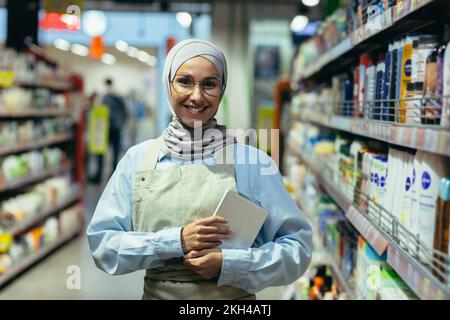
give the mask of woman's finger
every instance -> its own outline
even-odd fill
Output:
[[[203,226],[200,230],[201,233],[208,234],[216,233],[217,234],[230,234],[231,232],[231,230],[226,226],[221,226],[217,225],[219,226]]]

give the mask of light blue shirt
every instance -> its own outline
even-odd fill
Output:
[[[309,224],[285,188],[281,176],[275,163],[266,153],[247,145],[235,144],[235,168],[237,189],[239,193],[251,201],[267,210],[269,214],[251,248],[246,250],[236,249],[222,249],[223,257],[222,268],[217,284],[220,286],[227,285],[242,289],[250,293],[255,293],[269,286],[285,285],[291,283],[303,275],[310,263],[312,254],[312,231]],[[148,140],[129,149],[118,165],[101,196],[87,231],[90,249],[97,266],[109,274],[124,274],[138,270],[160,267],[169,259],[183,256],[180,235],[182,226],[163,230],[153,233],[132,231],[132,198],[134,175],[140,168],[152,140]],[[156,168],[160,169],[166,166],[187,164],[170,158],[161,153]],[[203,162],[207,165],[215,164],[215,155],[207,159],[189,162],[189,164]]]

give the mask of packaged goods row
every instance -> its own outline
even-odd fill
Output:
[[[69,234],[74,231],[74,226],[79,225],[79,207],[75,206],[60,212],[58,217],[54,216],[48,218],[39,225],[24,233],[13,238],[10,238],[10,235],[0,234],[2,241],[0,241],[0,275],[5,274],[26,259],[31,258],[50,245],[54,243],[61,237]],[[0,278],[0,283],[4,280]]]
[[[53,65],[39,58],[33,53],[28,51],[22,52],[18,52],[12,49],[6,48],[0,48],[0,72],[8,72],[8,74],[2,77],[7,77],[10,79],[2,79],[2,81],[8,82],[7,85],[17,82],[21,82],[30,83],[48,80],[55,80],[68,79],[68,72],[58,65]]]
[[[0,89],[0,112],[19,112],[25,110],[44,110],[49,109],[66,110],[67,100],[64,94],[57,94],[46,88],[41,88],[29,89],[16,87]]]
[[[303,43],[299,49],[295,59],[293,73],[294,79],[301,79],[304,75],[308,76],[312,67],[331,62],[339,56],[373,35],[390,27],[399,20],[434,0],[346,0],[342,1],[336,1],[337,6],[331,15],[327,17],[318,29],[317,34]],[[318,71],[317,67],[314,71]]]
[[[384,230],[407,252],[429,267],[442,272],[439,278],[443,279],[442,273],[449,272],[448,240],[449,218],[450,169],[448,158],[422,151],[400,150],[369,141],[360,141],[352,137],[345,137],[324,131],[312,125],[300,123],[295,123],[291,135],[291,148],[304,155],[310,154],[314,155],[311,163],[322,164],[319,170],[327,173],[333,184],[339,185],[342,191],[358,208],[362,212],[366,213],[378,223],[380,228]]]
[[[23,177],[34,175],[42,173],[46,170],[59,167],[68,163],[68,158],[66,153],[59,148],[45,148],[39,151],[32,151],[16,155],[12,155],[6,156],[0,159],[0,186],[8,182],[10,182]]]
[[[19,145],[24,145],[52,138],[62,134],[66,134],[70,133],[74,122],[69,118],[56,118],[54,119],[41,119],[22,121],[10,121],[0,122],[0,151],[3,148],[15,147]]]
[[[353,297],[357,299],[375,299],[384,300],[417,299],[417,297],[407,285],[386,261],[386,253],[379,256],[370,245],[347,220],[343,213],[331,199],[316,186],[314,174],[303,164],[299,164],[294,156],[291,160],[290,181],[300,182],[297,192],[299,201],[312,222],[316,224],[322,243],[341,274],[342,280],[348,283]],[[341,289],[343,285],[333,279],[333,290],[325,284],[326,276],[322,275],[317,278],[312,278],[309,294],[310,299],[348,299],[349,295]]]
[[[21,221],[27,218],[52,209],[54,208],[63,201],[71,194],[72,188],[71,180],[69,175],[65,175],[48,179],[41,183],[34,186],[28,191],[9,198],[4,199],[0,201],[0,233],[7,232],[7,230]]]
[[[294,101],[301,108],[308,108],[317,112],[375,120],[418,125],[439,125],[443,127],[450,127],[450,45],[450,25],[446,25],[446,34],[441,41],[438,36],[430,34],[409,34],[396,41],[390,43],[387,52],[378,55],[368,54],[361,55],[359,63],[351,73],[332,76],[331,86],[324,85],[313,91],[299,94]]]

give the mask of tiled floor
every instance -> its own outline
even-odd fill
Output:
[[[91,258],[86,237],[81,235],[50,255],[44,260],[16,279],[9,285],[0,291],[0,299],[113,299],[140,299],[142,294],[144,271],[135,272],[130,274],[118,276],[111,276],[98,269]],[[89,222],[103,186],[96,187],[88,185],[85,190],[85,208],[86,222]],[[281,299],[284,291],[284,287],[274,287],[262,291],[257,295],[258,299]],[[80,288],[69,289],[66,283],[73,284],[71,274],[72,266],[79,267],[81,279]]]

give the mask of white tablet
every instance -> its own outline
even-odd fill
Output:
[[[268,214],[266,210],[258,206],[237,193],[228,189],[223,196],[219,204],[214,213],[214,215],[222,216],[228,219],[229,223],[227,224],[232,232],[231,237],[223,241],[222,245],[219,247],[226,249],[247,249],[251,247]]]

